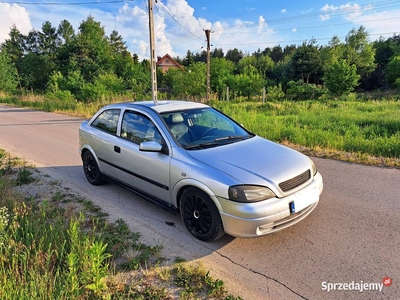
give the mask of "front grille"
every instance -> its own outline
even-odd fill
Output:
[[[293,178],[283,182],[279,184],[279,188],[280,187],[282,191],[286,192],[299,186],[310,179],[311,175],[311,174],[310,170],[308,170],[303,173]]]

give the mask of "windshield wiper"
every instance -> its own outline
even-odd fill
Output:
[[[187,146],[186,145],[185,149],[191,149],[207,147],[213,147],[217,146],[222,145],[222,144],[218,142],[224,141],[241,140],[246,139],[252,137],[249,135],[245,136],[239,135],[235,136],[228,136],[214,139],[213,141],[201,143],[197,145]]]
[[[215,141],[201,143],[199,144],[190,146],[186,146],[185,149],[191,149],[207,147],[212,147],[220,145],[217,141],[213,140]]]
[[[236,135],[238,136],[229,136],[218,138],[217,138],[214,140],[215,142],[227,140],[234,140],[238,139],[242,140],[243,139],[248,138],[248,136]]]

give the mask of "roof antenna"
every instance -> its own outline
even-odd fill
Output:
[[[153,0],[148,0],[149,16],[149,22],[150,44],[150,49],[151,67],[151,71],[152,93],[152,98],[156,106],[157,104],[158,106],[157,93],[157,82],[156,69],[155,48],[154,29],[153,8]],[[155,3],[157,3],[157,0],[155,0]]]

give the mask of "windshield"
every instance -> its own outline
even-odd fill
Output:
[[[219,146],[240,141],[255,136],[253,134],[222,113],[210,107],[208,108],[187,110],[162,113],[161,115],[168,126],[172,134],[182,147],[188,150],[200,149]]]

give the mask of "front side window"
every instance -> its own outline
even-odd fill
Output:
[[[92,123],[91,126],[95,127],[99,129],[110,133],[115,135],[117,131],[117,127],[120,113],[120,109],[109,109],[111,110],[106,110],[99,115]]]
[[[121,137],[130,141],[136,144],[146,141],[155,141],[162,145],[162,139],[160,134],[158,130],[152,121],[146,116],[142,114],[136,112],[130,111],[125,111],[122,121],[121,133]]]

